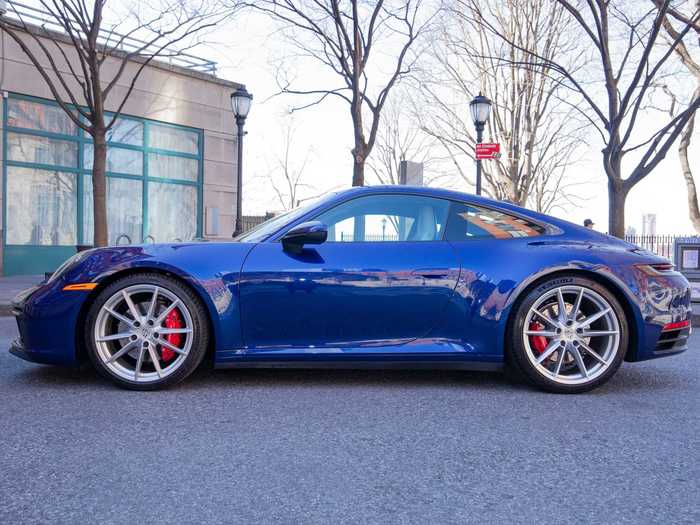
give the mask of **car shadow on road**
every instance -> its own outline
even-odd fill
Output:
[[[472,385],[481,387],[502,389],[504,387],[527,388],[508,379],[504,374],[496,372],[481,372],[454,370],[370,369],[310,369],[262,368],[214,370],[210,368],[199,370],[184,383],[182,387],[188,389],[228,386],[237,388],[274,386],[297,387],[326,387],[331,386],[358,387],[379,386],[386,388],[411,386],[416,387],[425,387],[462,388]]]

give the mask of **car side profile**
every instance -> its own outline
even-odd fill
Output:
[[[89,360],[100,373],[123,388],[146,390],[162,388],[183,380],[207,358],[217,367],[444,367],[476,370],[509,368],[538,387],[557,393],[585,392],[606,382],[624,361],[636,362],[684,352],[690,331],[690,293],[688,281],[666,260],[621,240],[511,204],[442,189],[382,186],[349,189],[272,219],[231,242],[200,242],[99,248],[77,253],[41,284],[18,295],[14,305],[20,336],[9,351],[25,360],[56,365],[74,365]]]

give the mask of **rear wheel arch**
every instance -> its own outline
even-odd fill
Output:
[[[210,309],[207,301],[200,290],[186,279],[176,273],[159,268],[147,267],[136,267],[118,271],[103,278],[95,289],[91,291],[82,306],[78,316],[74,335],[77,361],[82,364],[89,361],[82,331],[84,327],[88,313],[94,301],[106,287],[123,278],[141,274],[156,274],[173,279],[190,290],[201,304],[205,311],[209,330],[209,345],[204,360],[213,360],[216,344],[216,332]]]
[[[617,300],[623,308],[628,327],[628,335],[629,339],[625,357],[625,361],[632,361],[637,350],[638,335],[637,337],[638,323],[629,299],[618,283],[606,276],[593,271],[578,269],[565,269],[554,271],[540,276],[519,291],[517,296],[510,306],[506,327],[506,331],[504,339],[504,356],[508,359],[508,344],[511,339],[511,331],[520,304],[532,290],[544,282],[558,277],[573,276],[584,277],[594,281],[607,289]]]

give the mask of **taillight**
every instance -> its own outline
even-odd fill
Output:
[[[674,330],[678,330],[690,327],[690,320],[685,320],[683,321],[674,322],[663,325],[662,332],[665,332]]]
[[[654,276],[663,275],[675,272],[675,266],[671,263],[655,263],[651,264],[639,264],[635,266],[648,275]]]

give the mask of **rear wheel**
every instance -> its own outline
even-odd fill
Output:
[[[202,360],[206,351],[209,336],[205,310],[196,296],[177,280],[157,274],[139,274],[120,279],[103,290],[92,305],[87,318],[86,344],[91,359],[98,371],[122,387],[137,390],[153,390],[169,386],[182,380],[195,370]]]
[[[560,393],[578,393],[593,389],[607,381],[618,370],[628,346],[628,331],[623,309],[612,293],[597,282],[577,276],[556,277],[539,285],[529,293],[519,305],[510,330],[510,362],[529,380],[545,390]]]

